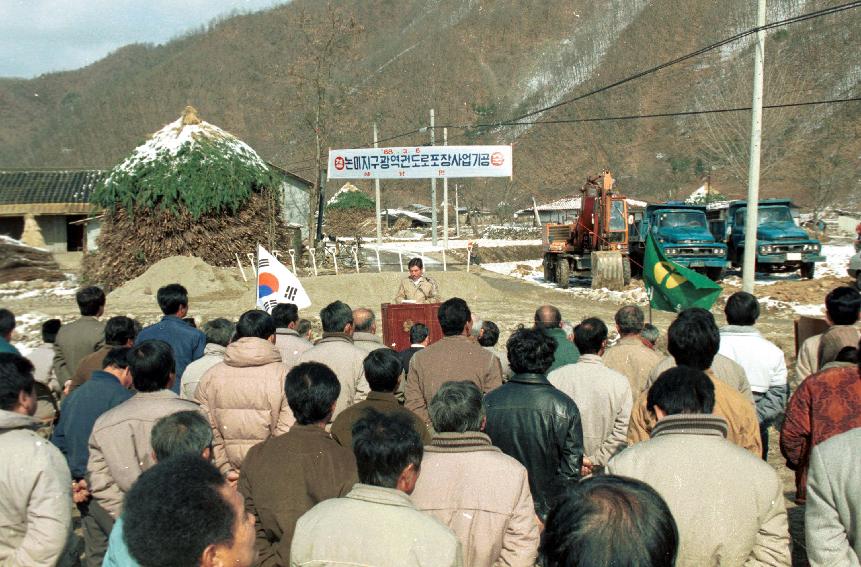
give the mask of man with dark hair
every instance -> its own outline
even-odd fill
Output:
[[[623,375],[628,379],[632,394],[635,398],[647,388],[647,383],[649,375],[662,358],[652,347],[645,344],[641,334],[644,328],[644,315],[642,309],[635,305],[628,305],[619,309],[615,315],[616,328],[620,338],[616,344],[605,351],[602,357],[606,367]]]
[[[788,468],[795,470],[796,502],[800,504],[806,501],[807,476],[811,450],[817,445],[830,438],[857,427],[861,427],[861,360],[856,365],[824,369],[806,378],[793,394],[788,403],[780,437],[781,452],[786,459]]]
[[[336,375],[341,385],[340,393],[332,419],[336,418],[346,408],[365,399],[370,389],[364,375],[363,362],[367,352],[353,345],[353,315],[350,306],[340,301],[335,301],[321,310],[320,315],[323,331],[323,337],[315,345],[300,356],[300,363],[309,362],[317,362],[327,365]]]
[[[363,365],[365,375],[371,390],[366,399],[348,408],[337,417],[331,427],[331,432],[334,438],[343,446],[348,448],[352,447],[352,427],[365,413],[369,409],[374,409],[383,413],[402,413],[411,418],[417,430],[420,434],[425,445],[431,442],[431,435],[424,423],[412,412],[402,407],[399,403],[395,395],[402,378],[402,369],[400,359],[391,349],[381,348],[370,352],[365,359]]]
[[[97,559],[103,556],[106,548],[110,522],[98,504],[91,505],[86,477],[89,454],[89,439],[98,418],[109,410],[121,404],[133,396],[131,389],[132,380],[129,368],[128,355],[131,349],[127,347],[114,347],[103,359],[104,369],[92,373],[92,378],[75,390],[64,400],[62,413],[53,434],[52,441],[66,457],[73,481],[73,497],[81,517],[87,561],[87,565],[97,565]]]
[[[404,302],[413,303],[436,303],[440,301],[438,285],[436,281],[424,275],[423,262],[421,258],[412,258],[408,263],[408,268],[409,276],[401,280],[399,288],[395,298],[394,303],[400,303]]]
[[[295,304],[283,303],[274,307],[271,314],[276,326],[276,335],[275,345],[281,353],[282,361],[290,368],[298,364],[302,354],[313,346],[306,337],[307,331],[303,334],[299,332],[298,327],[299,321],[298,308]]]
[[[192,362],[202,357],[205,350],[206,338],[204,333],[182,320],[188,316],[188,293],[185,287],[179,284],[169,284],[159,289],[157,293],[157,300],[161,310],[164,315],[160,321],[143,329],[136,339],[136,344],[149,340],[161,340],[171,346],[175,363],[175,379],[171,388],[176,394],[180,392],[181,378],[187,366]]]
[[[16,326],[16,322],[14,314],[9,310],[4,308],[0,308],[0,353],[5,353],[20,354],[17,348],[11,344],[11,340],[12,334]]]
[[[753,394],[763,447],[762,458],[767,460],[768,448],[768,427],[783,414],[788,396],[787,372],[784,354],[780,348],[764,338],[754,326],[759,316],[759,305],[756,297],[744,291],[735,293],[728,298],[725,310],[727,325],[720,329],[720,354],[732,360],[744,368]]]
[[[507,354],[503,351],[497,348],[500,335],[500,331],[495,322],[483,320],[481,323],[480,331],[477,340],[478,344],[493,354],[499,359],[502,370],[503,381],[507,381],[512,374],[507,358]]]
[[[32,417],[36,409],[36,397],[34,389],[33,366],[28,360],[14,353],[0,353],[0,527],[0,565],[65,566],[73,565],[71,550],[73,545],[70,489],[72,482],[68,467],[60,451],[33,432],[41,423]]]
[[[53,427],[59,415],[59,400],[63,390],[53,373],[54,344],[57,334],[62,324],[60,319],[49,319],[43,323],[41,327],[42,343],[29,353],[27,357],[34,366],[34,379],[36,380],[37,406],[35,417],[44,423],[38,432],[49,439],[53,431]]]
[[[275,324],[271,316],[264,311],[255,309],[243,313],[236,326],[235,340],[226,347],[224,361],[211,368],[204,374],[195,393],[195,399],[200,405],[202,413],[207,416],[214,433],[213,449],[214,463],[228,479],[238,478],[246,453],[251,447],[271,437],[287,432],[295,421],[284,392],[284,378],[288,371],[275,344]]]
[[[299,337],[304,339],[313,344],[312,337],[312,325],[310,320],[304,318],[300,318],[296,326],[296,332],[298,333]]]
[[[167,460],[143,473],[128,494],[123,526],[125,542],[132,557],[143,567],[184,566],[216,567],[221,566],[250,567],[255,560],[254,546],[255,532],[252,518],[244,510],[241,496],[227,484],[216,468],[197,455],[183,454]]]
[[[851,286],[842,286],[829,291],[825,299],[826,320],[830,326],[828,333],[832,331],[854,333],[857,341],[861,336],[861,331],[856,327],[861,311],[861,292]],[[807,377],[817,372],[820,368],[820,349],[825,333],[808,338],[803,342],[798,352],[797,363],[797,383],[801,383]]]
[[[76,300],[81,316],[77,321],[63,325],[57,334],[55,342],[55,354],[53,362],[54,372],[58,383],[65,386],[66,382],[71,379],[81,360],[86,356],[96,351],[101,345],[104,338],[104,331],[105,323],[98,320],[104,313],[106,299],[103,289],[93,286],[80,289],[76,294]]]
[[[196,404],[179,398],[170,388],[174,376],[174,361],[171,346],[162,341],[151,340],[138,343],[129,351],[127,358],[133,386],[138,391],[133,397],[102,414],[95,422],[89,443],[89,457],[87,465],[87,481],[93,498],[90,502],[90,513],[94,513],[94,506],[105,535],[109,534],[113,521],[121,514],[124,496],[141,473],[153,465],[152,450],[150,443],[150,433],[156,421],[164,416],[181,411],[199,411]],[[99,508],[106,512],[100,515]]]
[[[196,411],[182,411],[161,418],[154,424],[150,437],[154,459],[157,464],[176,456],[185,455],[197,456],[208,462],[211,458],[212,431],[206,418]],[[124,517],[119,517],[110,533],[109,543],[102,567],[139,567],[139,563],[129,554],[124,535]]]
[[[627,446],[627,434],[633,402],[630,386],[625,376],[605,366],[601,357],[606,347],[608,330],[604,322],[596,318],[587,318],[574,328],[575,344],[582,355],[577,363],[564,366],[548,374],[548,381],[573,399],[580,411],[583,431],[584,449],[583,470],[584,474],[592,473],[592,467],[604,467],[611,457]]]
[[[529,472],[530,489],[539,518],[544,519],[554,499],[580,478],[583,453],[583,434],[579,409],[572,399],[552,386],[545,376],[552,364],[556,344],[553,338],[537,329],[519,329],[507,341],[508,359],[514,374],[506,384],[486,395],[487,421],[485,431],[490,437],[494,445],[523,464]]]
[[[247,454],[239,480],[239,490],[245,497],[246,509],[255,516],[259,557],[257,565],[287,565],[296,563],[290,557],[290,548],[296,521],[318,502],[347,494],[358,479],[354,457],[349,448],[341,447],[325,429],[331,418],[341,387],[336,375],[325,364],[313,363],[299,363],[287,373],[284,389],[297,423],[287,433],[271,438],[253,447]]]
[[[397,354],[402,364],[403,371],[405,378],[409,373],[410,363],[415,353],[427,347],[430,339],[430,335],[428,327],[422,323],[415,323],[410,327],[409,331],[411,346]]]
[[[787,566],[791,564],[787,516],[783,500],[783,486],[775,470],[759,458],[758,452],[752,455],[727,440],[728,425],[725,419],[711,412],[720,404],[718,387],[724,385],[699,369],[680,366],[663,373],[647,392],[648,407],[658,418],[650,439],[629,448],[614,457],[607,466],[607,473],[638,479],[652,486],[666,501],[679,528],[680,540],[678,563],[680,567],[711,565],[760,565]]]
[[[204,356],[188,365],[181,379],[181,398],[193,400],[200,381],[205,373],[213,367],[224,361],[227,347],[233,339],[237,326],[232,322],[224,318],[217,318],[203,323],[202,330],[206,337],[206,345],[204,351]]]
[[[564,324],[561,313],[558,308],[552,305],[543,305],[537,309],[534,315],[534,328],[540,330],[553,339],[556,345],[553,363],[548,371],[549,372],[567,364],[572,364],[578,361],[580,353],[570,340],[567,333],[563,328]]]
[[[444,338],[414,355],[410,363],[410,368],[406,386],[406,398],[405,407],[416,413],[425,423],[429,423],[428,404],[443,383],[450,381],[467,379],[475,383],[484,394],[502,385],[502,370],[498,358],[470,339],[472,321],[470,309],[463,299],[455,297],[442,303],[438,311],[438,318],[443,332]]]
[[[762,447],[757,417],[752,401],[745,397],[726,383],[718,378],[713,370],[713,363],[717,357],[720,341],[720,334],[711,312],[698,308],[690,308],[680,313],[668,329],[668,349],[678,366],[685,366],[704,372],[714,384],[715,396],[714,414],[726,420],[728,428],[727,439],[758,456],[761,456]],[[648,389],[635,401],[628,433],[629,445],[647,440],[658,419],[655,413],[648,408],[647,399]]]
[[[805,509],[805,537],[807,556],[813,566],[861,565],[861,492],[858,485],[858,464],[861,460],[861,428],[854,428],[831,438],[814,447],[811,453],[808,483],[808,499]]]
[[[335,565],[373,565],[377,567],[449,567],[462,565],[460,545],[452,531],[430,515],[418,511],[409,496],[414,490],[420,471],[423,451],[420,438],[407,417],[399,414],[382,414],[370,409],[366,416],[355,424],[353,430],[353,450],[357,464],[359,481],[346,496],[327,500],[318,504],[298,520],[290,553],[292,565],[330,564]]]
[[[66,386],[66,391],[70,392],[90,379],[91,374],[96,371],[100,371],[103,367],[103,361],[108,352],[117,347],[131,347],[134,343],[138,330],[134,320],[124,316],[116,316],[108,319],[104,326],[104,342],[99,349],[81,359],[71,380]]]
[[[598,476],[586,479],[574,486],[563,495],[549,513],[542,537],[540,552],[545,567],[582,567],[620,565],[628,567],[675,567],[679,543],[679,529],[664,499],[649,485],[635,479],[611,476]]]
[[[430,514],[448,526],[459,538],[464,555],[464,564],[475,567],[492,567],[496,565],[534,565],[537,554],[539,531],[526,470],[518,461],[492,446],[490,438],[484,433],[485,411],[481,391],[471,381],[444,383],[431,402],[429,410],[436,434],[431,444],[426,447],[421,466],[422,471],[411,497],[417,508]]]

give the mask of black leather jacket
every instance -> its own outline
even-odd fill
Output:
[[[563,492],[567,486],[579,480],[584,448],[580,413],[574,401],[549,383],[543,374],[516,374],[508,382],[487,394],[485,400],[487,415],[486,432],[491,438],[494,445],[523,464],[528,471],[530,487],[538,516],[544,521],[555,498]]]

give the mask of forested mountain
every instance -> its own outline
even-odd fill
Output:
[[[643,198],[672,198],[691,192],[710,171],[713,187],[728,195],[741,195],[746,184],[750,112],[593,121],[588,119],[748,107],[751,102],[753,35],[608,90],[524,119],[556,123],[483,127],[574,98],[754,27],[756,6],[744,0],[549,0],[540,2],[443,0],[297,0],[267,11],[229,17],[161,46],[130,45],[81,70],[43,75],[32,80],[0,79],[0,168],[111,167],[162,125],[176,119],[187,104],[194,105],[202,118],[242,138],[269,161],[313,179],[316,126],[323,148],[370,145],[374,120],[383,139],[410,132],[385,144],[427,144],[428,109],[435,108],[437,126],[448,126],[449,143],[514,143],[514,180],[459,180],[466,203],[504,210],[575,191],[585,176],[610,167],[625,194]],[[810,207],[859,197],[861,103],[853,102],[765,110],[761,188],[767,196],[791,196]],[[765,105],[861,97],[861,7],[772,29],[767,35]],[[769,23],[838,5],[835,1],[769,0]],[[428,201],[427,183],[384,182],[385,205]]]

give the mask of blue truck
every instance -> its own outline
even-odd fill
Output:
[[[821,254],[821,243],[811,237],[797,225],[793,212],[796,208],[789,199],[770,199],[759,201],[756,252],[756,270],[760,272],[790,272],[798,270],[803,278],[809,279],[814,277],[815,263],[826,261]],[[722,206],[709,207],[707,215],[709,219],[709,228],[717,239],[726,243],[729,261],[736,267],[740,267],[743,263],[745,244],[745,223],[747,211],[747,202],[742,200],[731,202]]]
[[[668,202],[661,204],[652,204],[647,206],[639,223],[638,238],[632,237],[631,254],[635,265],[643,266],[646,236],[650,234],[666,256],[674,262],[704,274],[715,281],[721,278],[727,266],[727,246],[722,242],[717,241],[709,229],[705,206],[687,204],[679,202]]]

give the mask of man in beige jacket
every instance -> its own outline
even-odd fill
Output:
[[[129,366],[137,394],[128,400],[101,415],[95,423],[89,442],[89,457],[87,467],[88,486],[92,497],[90,504],[91,512],[95,505],[105,510],[114,521],[122,511],[123,498],[140,474],[154,464],[150,439],[150,434],[155,422],[162,417],[181,411],[200,411],[196,403],[180,399],[170,388],[174,378],[174,361],[171,347],[163,341],[149,340],[136,345],[129,354]]]
[[[275,345],[281,353],[282,361],[290,368],[298,364],[301,355],[312,347],[312,343],[299,333],[297,329],[299,320],[298,307],[294,304],[278,304],[272,310],[271,314],[276,326]]]
[[[760,566],[788,567],[791,563],[787,515],[785,510],[782,483],[773,468],[759,458],[727,441],[727,425],[724,419],[711,413],[715,403],[715,384],[701,371],[686,367],[680,367],[666,371],[648,391],[648,408],[659,417],[650,439],[624,451],[610,461],[607,468],[608,473],[642,480],[651,486],[666,500],[679,529],[680,545],[676,567],[699,567],[718,564],[725,567]]]
[[[409,276],[401,280],[399,288],[394,301],[396,303],[408,302],[415,303],[436,303],[440,301],[439,293],[439,289],[436,281],[423,275],[423,262],[421,258],[412,258],[408,264]]]
[[[203,375],[194,397],[200,405],[202,413],[207,416],[213,430],[213,462],[228,479],[238,478],[244,458],[251,447],[271,437],[286,433],[295,420],[287,402],[284,386],[288,369],[275,345],[275,323],[270,315],[260,310],[249,310],[241,316],[236,326],[235,339],[226,348],[223,362],[212,367]]]
[[[470,338],[472,323],[470,309],[463,299],[455,297],[444,302],[439,306],[438,317],[444,335],[443,339],[416,353],[412,358],[406,386],[406,407],[416,413],[425,423],[429,423],[428,404],[443,383],[454,380],[469,380],[476,384],[485,394],[502,385],[502,369],[498,358]]]
[[[445,383],[432,399],[429,410],[436,434],[430,446],[426,446],[419,478],[411,498],[418,509],[430,514],[451,528],[460,541],[464,556],[464,563],[473,567],[493,567],[497,565],[512,567],[530,567],[535,564],[539,540],[539,527],[529,486],[527,469],[515,459],[501,452],[482,431],[485,423],[485,414],[481,391],[471,381]]]
[[[654,350],[646,345],[641,335],[644,325],[644,315],[642,309],[634,304],[620,308],[615,315],[616,328],[621,338],[615,345],[605,351],[602,357],[605,367],[625,375],[629,382],[634,399],[647,388],[647,380],[654,367],[660,362],[662,357]]]
[[[340,393],[332,419],[334,420],[344,409],[366,398],[370,389],[364,374],[363,362],[367,352],[353,345],[353,316],[350,306],[340,301],[335,301],[319,312],[323,329],[323,337],[310,349],[301,355],[300,362],[319,362],[326,365],[334,371],[341,385]]]
[[[843,286],[831,290],[825,298],[826,320],[831,327],[844,327],[854,330],[861,339],[861,331],[856,325],[859,320],[861,305],[861,294],[853,288],[848,286]],[[806,339],[802,344],[798,352],[796,368],[797,372],[795,388],[806,378],[820,370],[819,360],[821,343],[823,335],[821,334]]]
[[[716,357],[720,342],[720,332],[711,313],[701,308],[691,308],[682,312],[671,325],[668,331],[668,349],[679,366],[686,366],[705,372],[713,382],[715,394],[715,402],[714,413],[726,420],[728,428],[727,438],[732,442],[760,457],[762,447],[758,421],[752,399],[748,399],[715,376],[712,367]],[[629,445],[649,439],[651,430],[657,422],[657,416],[648,408],[647,401],[648,390],[642,393],[634,404],[628,434]]]

